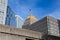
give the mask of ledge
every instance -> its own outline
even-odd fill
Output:
[[[12,27],[5,25],[1,25],[0,23],[0,34],[2,32],[7,33],[20,35],[25,36],[31,37],[38,38],[42,39],[43,33],[41,32],[37,32],[30,30],[18,28]]]

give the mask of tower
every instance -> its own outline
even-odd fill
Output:
[[[29,12],[30,10],[30,15],[28,16],[27,17],[22,28],[26,28],[37,21],[37,19],[33,14],[32,16],[31,10],[30,8]]]
[[[9,5],[8,2],[10,0],[0,0],[0,24],[12,26],[15,26],[15,15],[13,11],[12,11],[10,7],[7,6]]]
[[[5,24],[6,14],[7,8],[8,0],[0,0],[0,24]]]
[[[15,17],[16,13],[9,7],[11,6],[7,6],[6,16],[5,25],[7,25],[11,26],[16,27],[16,18]]]
[[[18,15],[15,15],[16,20],[16,24],[17,28],[21,28],[23,24],[23,18]]]

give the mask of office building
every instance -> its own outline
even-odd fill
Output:
[[[0,0],[0,24],[2,24],[12,26],[16,26],[15,19],[15,13],[10,9],[12,8],[8,7],[8,0]]]
[[[16,27],[18,28],[22,28],[23,23],[23,19],[18,15],[15,15],[16,21]]]
[[[7,6],[7,10],[6,17],[5,25],[13,26],[16,27],[16,23],[15,14],[9,6]]]
[[[5,24],[6,14],[6,10],[7,12],[6,8],[7,9],[8,0],[0,0],[0,24]]]

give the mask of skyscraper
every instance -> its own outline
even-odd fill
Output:
[[[17,24],[17,27],[19,26],[20,27],[22,26],[23,22],[21,22],[22,20],[21,17],[18,17],[17,15],[15,19],[15,14],[12,9],[8,6],[9,4],[8,4],[8,0],[0,0],[0,24],[9,25],[9,26],[13,26],[16,27]],[[21,22],[20,24],[19,22]],[[17,23],[18,20],[18,23]],[[16,20],[16,19],[18,19]],[[19,24],[18,23],[19,23]]]
[[[6,18],[5,24],[7,25],[16,27],[16,23],[15,14],[9,6],[7,6]]]
[[[16,26],[17,28],[21,28],[23,24],[23,20],[19,15],[15,15],[16,21]]]
[[[7,8],[8,0],[0,0],[0,24],[5,24],[6,14]]]

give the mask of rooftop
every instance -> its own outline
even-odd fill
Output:
[[[42,38],[43,34],[42,32],[37,32],[30,30],[23,29],[19,28],[12,27],[5,25],[1,25],[0,23],[0,33],[3,32],[3,33],[14,34],[18,35],[31,37],[38,38]]]

